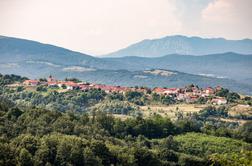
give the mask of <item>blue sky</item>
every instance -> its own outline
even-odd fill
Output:
[[[252,38],[252,21],[251,23],[252,14],[251,10],[252,4],[252,0],[70,0],[21,0],[0,0],[0,35],[11,36],[35,40],[61,46],[78,51],[94,55],[99,55],[108,53],[127,46],[130,44],[146,39],[160,38],[165,36],[178,34],[191,36],[212,37],[223,37],[229,39],[233,39]]]

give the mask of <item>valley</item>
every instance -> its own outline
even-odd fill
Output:
[[[0,166],[252,166],[252,9],[252,0],[74,0],[0,0]]]
[[[62,48],[37,42],[22,39],[3,37],[0,40],[0,71],[4,74],[17,74],[32,78],[45,77],[51,74],[62,79],[68,77],[75,77],[85,81],[108,84],[110,85],[133,86],[164,87],[182,87],[193,83],[203,87],[220,85],[229,89],[245,94],[252,94],[251,74],[252,76],[252,56],[248,55],[242,55],[234,53],[227,53],[201,56],[179,55],[175,54],[162,57],[153,58],[135,57],[109,58],[99,58],[76,52]],[[155,74],[160,68],[164,72],[172,72],[177,74],[171,75]],[[228,67],[233,70],[227,70]]]

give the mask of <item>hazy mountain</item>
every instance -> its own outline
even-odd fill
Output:
[[[64,64],[65,63],[83,63],[83,59],[89,60],[93,59],[93,57],[76,52],[70,51],[70,50],[55,46],[41,43],[33,41],[15,38],[5,37],[1,37],[0,40],[0,47],[1,61],[10,62],[15,62],[29,60],[36,60],[47,61]]]
[[[195,55],[202,55],[222,53],[229,52],[234,52],[242,54],[252,54],[252,40],[248,39],[240,40],[228,40],[221,38],[211,38],[189,37],[177,35],[175,36],[168,36],[160,39],[146,40],[133,44],[125,48],[115,52],[106,55],[104,56],[111,57],[137,56],[144,57],[158,57],[170,54]]]
[[[62,79],[66,77],[76,77],[83,80],[106,84],[129,86],[144,86],[153,87],[157,86],[178,87],[187,85],[193,83],[202,86],[213,86],[220,85],[242,93],[251,94],[252,92],[251,78],[252,74],[252,56],[230,53],[202,56],[174,55],[168,55],[163,57],[153,58],[134,57],[112,58],[98,58],[66,49],[33,41],[6,37],[0,37],[0,73],[7,74],[16,74],[33,78],[46,77],[51,74]],[[160,74],[157,75],[147,71],[152,69],[165,69],[171,72],[176,73],[168,76]],[[243,82],[239,80],[247,80]]]
[[[26,63],[15,64],[15,66],[7,68],[4,70],[0,70],[2,74],[16,74],[29,77],[30,78],[46,78],[51,74],[59,79],[70,78],[74,77],[84,81],[96,83],[112,85],[129,86],[136,86],[159,87],[183,87],[190,84],[196,84],[202,87],[215,86],[219,85],[244,94],[248,94],[252,95],[252,86],[247,84],[240,83],[234,80],[229,79],[217,78],[203,76],[190,74],[176,71],[168,70],[160,70],[164,73],[168,72],[168,75],[160,73],[161,74],[155,74],[154,70],[133,71],[125,70],[113,70],[97,69],[78,66],[55,66],[50,64],[44,63],[36,63],[24,62]]]
[[[104,58],[108,61],[113,61],[113,63],[120,64],[119,68],[115,69],[139,70],[143,70],[155,68],[159,68],[166,69],[175,70],[188,73],[206,75],[214,77],[223,78],[235,79],[235,80],[252,84],[251,80],[252,76],[252,55],[242,55],[234,53],[224,53],[222,54],[217,54],[201,56],[177,55],[178,54],[169,55],[161,57],[154,58],[134,57],[110,58]]]
[[[49,63],[57,65],[76,65],[94,67],[99,66],[103,67],[106,63],[107,62],[102,62],[103,60],[78,52],[73,51],[60,47],[55,46],[53,45],[45,44],[34,41],[16,38],[8,37],[1,36],[0,39],[0,66],[4,63],[13,63],[31,61],[39,63]]]

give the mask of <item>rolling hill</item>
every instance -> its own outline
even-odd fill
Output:
[[[170,54],[195,55],[199,55],[216,54],[228,52],[233,52],[241,54],[252,54],[252,40],[248,39],[240,40],[227,40],[223,38],[207,38],[193,37],[189,37],[178,35],[174,36],[168,36],[163,38],[150,40],[148,39],[142,41],[131,45],[125,48],[109,54],[105,55],[107,57],[122,57],[127,56],[150,57],[157,57],[164,56]]]
[[[45,78],[52,75],[59,79],[70,78],[77,78],[84,81],[95,83],[106,84],[111,85],[130,86],[128,87],[135,86],[158,87],[183,87],[193,83],[201,87],[216,86],[220,85],[224,87],[243,94],[248,94],[252,95],[252,86],[247,84],[241,83],[234,80],[222,78],[217,78],[198,75],[191,74],[170,70],[163,70],[159,69],[147,70],[136,71],[122,70],[115,70],[97,69],[78,66],[57,66],[49,65],[45,63],[34,63],[26,62],[18,64],[14,67],[8,68],[8,70],[1,70],[0,74],[1,73],[6,74],[16,74],[29,77],[30,78]],[[173,73],[169,75],[161,74],[154,74],[156,70],[164,72]]]
[[[242,82],[252,84],[251,79],[252,81],[252,55],[244,55],[228,52],[230,53],[216,54],[202,56],[180,55],[176,54],[168,55],[161,57],[154,58],[136,57],[107,58],[104,58],[108,61],[112,61],[116,64],[120,64],[119,68],[114,67],[116,69],[139,70],[143,70],[157,68],[175,70],[183,72],[214,77],[219,78],[227,78],[236,80]]]
[[[0,66],[6,64],[20,63],[28,61],[32,61],[35,63],[45,63],[55,65],[76,65],[94,67],[101,65],[101,67],[107,63],[102,60],[89,55],[78,52],[72,51],[61,47],[53,46],[55,45],[44,44],[39,42],[23,39],[8,37],[0,36],[0,54],[1,58],[0,62]]]
[[[128,86],[141,86],[156,87],[154,86],[179,87],[193,83],[203,87],[221,85],[230,89],[246,94],[252,94],[252,85],[250,84],[251,76],[252,56],[231,53],[201,56],[175,55],[168,55],[163,57],[153,58],[134,57],[112,58],[99,58],[55,46],[28,40],[6,37],[0,37],[0,73],[5,74],[16,74],[33,78],[37,78],[46,77],[51,74],[60,79],[67,77],[76,77],[86,81],[106,84]],[[155,74],[150,71],[155,71],[162,68],[163,73],[171,72],[175,74],[170,75],[160,74]],[[240,78],[247,80],[247,82],[240,81]]]

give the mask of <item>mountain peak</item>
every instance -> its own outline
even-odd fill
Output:
[[[105,55],[108,57],[119,57],[130,56],[153,57],[158,57],[170,54],[195,55],[200,55],[215,54],[229,52],[233,52],[241,54],[252,54],[252,40],[248,39],[238,40],[229,40],[222,38],[203,38],[195,36],[188,37],[181,35],[174,35],[172,36],[168,36],[158,39],[146,39],[137,43],[131,45],[125,48],[115,52]]]

